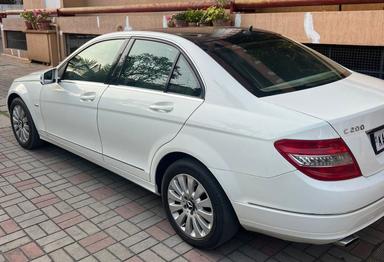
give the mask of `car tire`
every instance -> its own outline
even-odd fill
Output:
[[[28,109],[23,100],[19,98],[16,98],[12,100],[10,107],[10,117],[12,129],[15,137],[18,142],[22,147],[30,150],[38,147],[42,145],[42,141],[40,138],[30,113]]]
[[[186,158],[178,160],[169,166],[165,172],[162,183],[162,199],[166,214],[172,226],[179,236],[188,243],[196,247],[206,249],[212,249],[219,246],[233,237],[237,233],[239,226],[238,219],[229,200],[220,185],[208,169],[196,160]]]

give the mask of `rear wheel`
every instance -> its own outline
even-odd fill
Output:
[[[23,147],[27,149],[32,149],[37,147],[41,145],[42,143],[39,136],[33,121],[30,113],[27,107],[23,101],[19,98],[15,98],[11,103],[10,108],[10,112],[11,124],[13,132],[19,144]]]
[[[201,248],[212,249],[231,239],[238,229],[238,223],[237,218],[229,201],[221,187],[215,179],[208,169],[195,160],[187,159],[181,159],[170,165],[166,171],[162,183],[162,195],[163,203],[168,219],[175,230],[185,241],[194,246]]]

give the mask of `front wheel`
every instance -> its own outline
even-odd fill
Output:
[[[42,143],[33,121],[30,113],[27,107],[23,101],[19,98],[15,98],[11,103],[10,108],[10,112],[11,124],[13,132],[19,144],[23,147],[27,149],[32,149],[37,147],[41,145]]]
[[[192,245],[200,248],[211,249],[220,245],[232,238],[238,229],[238,220],[229,201],[221,187],[208,169],[195,160],[187,159],[181,159],[170,165],[166,171],[162,183],[162,198],[164,207],[168,218],[175,231],[187,242]]]

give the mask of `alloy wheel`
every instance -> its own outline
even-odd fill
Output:
[[[211,200],[206,190],[198,180],[187,174],[177,174],[170,182],[168,188],[167,196],[169,209],[175,222],[182,231],[191,238],[198,239],[206,237],[212,230],[214,219],[213,209]]]
[[[19,105],[17,105],[13,108],[12,115],[12,122],[13,128],[17,137],[20,142],[24,144],[27,143],[30,137],[30,126],[28,120],[27,115],[23,108]]]

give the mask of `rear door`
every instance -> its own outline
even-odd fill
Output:
[[[160,147],[174,138],[192,113],[203,103],[203,88],[201,82],[187,57],[174,45],[156,40],[146,39],[133,39],[130,44],[129,53],[121,64],[121,71],[114,84],[107,88],[100,101],[98,109],[98,122],[105,161],[117,168],[149,181],[149,169],[152,156]]]

